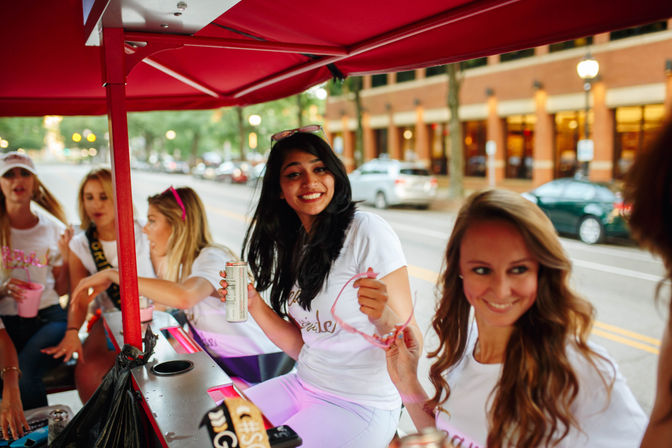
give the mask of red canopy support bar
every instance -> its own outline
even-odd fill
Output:
[[[335,46],[316,45],[281,42],[234,39],[225,39],[213,37],[206,37],[140,32],[126,32],[125,37],[126,41],[133,42],[145,42],[149,44],[154,43],[216,48],[218,48],[265,51],[287,53],[300,53],[318,55],[341,56],[348,56],[346,48]]]
[[[104,28],[102,49],[103,83],[106,89],[110,143],[113,153],[111,159],[115,194],[117,245],[123,325],[124,342],[142,350],[142,340],[140,322],[137,277],[134,226],[131,185],[129,145],[125,99],[126,94],[125,89],[126,80],[124,64],[124,34],[121,28]]]

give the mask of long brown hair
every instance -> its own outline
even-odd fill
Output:
[[[161,214],[165,216],[171,227],[172,231],[167,246],[169,247],[166,259],[167,270],[164,274],[164,279],[180,283],[189,277],[193,263],[203,248],[210,246],[218,247],[228,252],[232,259],[237,259],[234,253],[224,246],[215,244],[210,232],[204,206],[199,197],[194,190],[188,187],[181,187],[173,190],[178,194],[184,206],[184,221],[182,217],[183,211],[170,189],[148,198],[148,204],[154,206]]]
[[[450,387],[444,377],[445,372],[457,364],[466,355],[468,334],[470,326],[470,305],[465,296],[459,276],[460,246],[466,230],[475,222],[502,220],[514,225],[522,236],[528,249],[540,264],[536,302],[517,322],[508,342],[501,377],[492,392],[492,404],[488,412],[488,447],[514,446],[521,447],[554,446],[567,435],[571,426],[580,427],[569,407],[578,394],[579,382],[568,357],[567,344],[572,345],[597,369],[594,359],[601,356],[590,349],[587,343],[593,320],[594,309],[590,303],[576,295],[570,288],[568,282],[571,264],[564,251],[549,220],[540,209],[516,193],[503,190],[487,190],[470,195],[460,210],[446,250],[443,271],[439,281],[443,291],[432,325],[439,337],[440,346],[428,356],[437,358],[430,369],[430,379],[435,388],[435,394],[427,403],[428,409],[434,409],[447,400],[450,395]],[[611,387],[598,370],[608,392]]]
[[[626,201],[632,205],[629,221],[630,228],[633,235],[643,247],[660,256],[664,263],[667,271],[666,278],[659,283],[656,294],[658,298],[664,281],[672,278],[672,119],[670,119],[653,144],[648,148],[638,155],[633,165],[627,174],[624,195]],[[668,331],[672,332],[672,298],[669,305],[668,324]],[[663,415],[663,421],[672,419],[672,407]],[[668,386],[668,392],[672,397],[672,380]]]
[[[80,219],[80,227],[83,229],[88,229],[92,222],[90,217],[86,213],[84,202],[84,189],[87,183],[92,180],[99,181],[105,193],[111,202],[114,200],[114,195],[111,170],[107,168],[95,168],[85,175],[80,184],[78,194],[78,212]]]
[[[32,196],[32,200],[56,218],[67,226],[68,224],[66,215],[61,204],[49,190],[42,184],[37,176],[31,173],[34,178],[34,187]],[[6,206],[6,198],[0,190],[0,247],[11,246],[10,238],[11,230],[9,219]]]

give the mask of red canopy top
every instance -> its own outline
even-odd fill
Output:
[[[402,2],[386,0],[323,2],[296,0],[281,2],[274,0],[186,1],[184,10],[171,2],[138,2],[131,0],[0,1],[1,35],[0,116],[59,114],[105,114],[105,90],[102,85],[100,46],[84,46],[87,39],[96,41],[98,26],[124,28],[126,42],[127,104],[128,111],[205,108],[258,103],[297,93],[332,77],[405,70],[522,49],[672,17],[672,0],[505,0],[455,0]],[[89,19],[85,26],[82,3]]]

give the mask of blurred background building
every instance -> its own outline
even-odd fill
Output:
[[[488,186],[486,145],[494,152],[494,182],[498,186],[524,191],[556,178],[572,176],[583,168],[591,180],[621,179],[637,153],[645,147],[672,109],[672,19],[642,26],[524,50],[460,62],[461,78],[459,117],[461,122],[465,188],[474,189]],[[367,161],[384,153],[394,159],[423,161],[434,174],[447,175],[450,152],[448,125],[449,111],[447,105],[448,77],[445,65],[411,71],[363,76],[360,94],[362,109],[362,149],[356,146],[357,116],[353,93],[331,95],[327,101],[325,121],[328,137],[337,152],[341,154],[349,169],[355,168],[355,160]],[[585,58],[599,62],[599,73],[592,78],[581,79],[576,66]],[[581,141],[588,141],[589,147],[582,146]]]

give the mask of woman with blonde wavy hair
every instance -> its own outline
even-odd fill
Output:
[[[23,406],[27,409],[48,405],[42,377],[47,370],[61,362],[41,353],[40,349],[59,341],[66,328],[66,313],[59,303],[59,297],[69,291],[68,266],[68,245],[73,230],[64,226],[67,222],[61,205],[37,177],[37,171],[31,158],[19,151],[0,155],[0,243],[6,263],[0,270],[0,316],[18,354],[19,369],[11,374],[18,374]],[[43,289],[40,296],[37,315],[20,315],[18,304],[25,299],[27,281],[42,285]],[[32,206],[33,202],[49,213]]]
[[[502,190],[488,190],[470,195],[460,210],[446,250],[445,262],[440,282],[442,293],[432,325],[438,336],[439,346],[427,356],[436,359],[430,369],[430,380],[436,391],[430,399],[417,378],[418,350],[412,333],[406,332],[388,352],[388,369],[417,428],[436,426],[445,431],[456,446],[521,447],[634,447],[640,442],[647,419],[613,362],[602,348],[588,342],[594,315],[593,306],[569,288],[571,265],[549,220],[539,208],[516,193]]]
[[[70,284],[73,288],[84,278],[102,269],[118,266],[116,226],[112,173],[109,168],[99,167],[91,170],[85,175],[80,183],[77,200],[80,225],[83,231],[74,236],[69,244],[70,252],[69,262]],[[121,308],[119,287],[115,285],[96,297],[92,304],[81,301],[74,301],[70,304],[68,312],[68,325],[64,336],[57,345],[43,349],[42,352],[67,361],[77,352],[79,357],[75,372],[75,382],[81,401],[85,404],[96,390],[104,376],[114,363],[117,354],[108,344],[103,323],[99,319],[102,312]],[[146,237],[142,232],[142,224],[137,218],[134,222],[135,236],[135,245],[138,275],[145,277],[154,277],[154,272],[149,253],[149,244]],[[88,334],[83,344],[80,340],[79,332],[89,313],[94,313],[87,326]]]
[[[196,192],[188,187],[175,188],[171,187],[161,193],[148,198],[147,223],[143,229],[149,241],[150,253],[155,264],[156,278],[138,278],[139,293],[159,304],[185,310],[192,336],[214,359],[227,373],[253,383],[266,379],[265,375],[273,375],[290,370],[293,364],[264,334],[253,319],[240,323],[228,323],[225,318],[225,307],[216,291],[220,280],[219,273],[229,261],[237,261],[236,257],[229,249],[214,242],[210,232],[204,206]],[[112,284],[118,284],[119,277],[117,269],[106,269],[82,280],[73,292],[73,301],[89,300]],[[93,293],[89,294],[89,288],[93,288]]]

